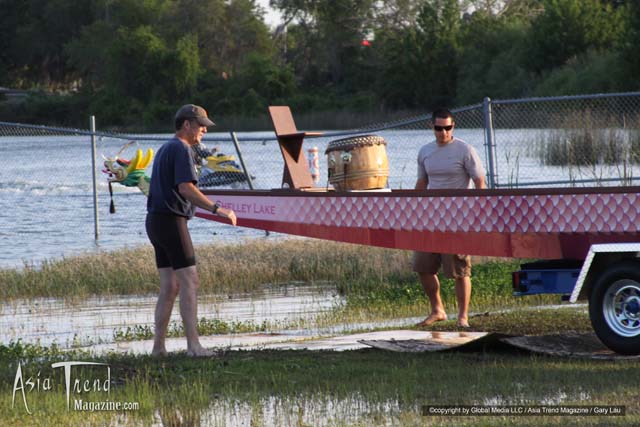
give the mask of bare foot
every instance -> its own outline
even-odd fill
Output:
[[[432,314],[422,321],[416,324],[415,326],[420,327],[424,327],[429,326],[437,322],[446,320],[448,318],[447,317],[446,313],[442,312],[442,313]]]
[[[168,354],[167,350],[163,348],[161,349],[153,349],[151,355],[153,357],[166,357]]]
[[[457,327],[464,328],[470,328],[470,326],[467,319],[465,318],[458,318],[456,325]]]
[[[202,347],[195,349],[188,349],[187,352],[187,356],[192,357],[212,357],[216,355],[216,353],[214,350],[206,349]]]

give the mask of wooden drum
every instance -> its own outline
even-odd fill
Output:
[[[363,190],[385,188],[389,174],[388,161],[386,151],[386,142],[382,137],[374,135],[363,135],[354,137],[337,140],[330,142],[325,152],[328,157],[328,169],[329,181],[336,190]]]

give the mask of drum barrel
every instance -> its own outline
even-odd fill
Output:
[[[388,161],[386,151],[386,142],[382,137],[375,135],[363,135],[330,142],[325,153],[328,157],[328,164],[329,182],[338,190],[364,190],[385,188],[389,174]]]

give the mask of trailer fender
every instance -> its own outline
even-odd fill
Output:
[[[590,295],[592,286],[594,282],[598,277],[608,266],[625,259],[635,259],[640,258],[640,243],[621,243],[617,244],[596,244],[591,246],[583,264],[570,298],[570,302],[574,303],[580,300],[587,300]]]

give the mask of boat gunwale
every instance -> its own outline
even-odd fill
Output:
[[[324,190],[317,187],[310,191],[302,189],[259,189],[249,190],[227,189],[201,189],[202,193],[206,195],[249,196],[308,197],[441,197],[482,197],[505,196],[543,196],[599,194],[627,194],[640,193],[640,186],[616,186],[614,187],[573,187],[569,188],[547,187],[508,189],[453,189],[431,190],[392,189],[385,191],[368,190],[352,191],[338,191],[331,189]]]

